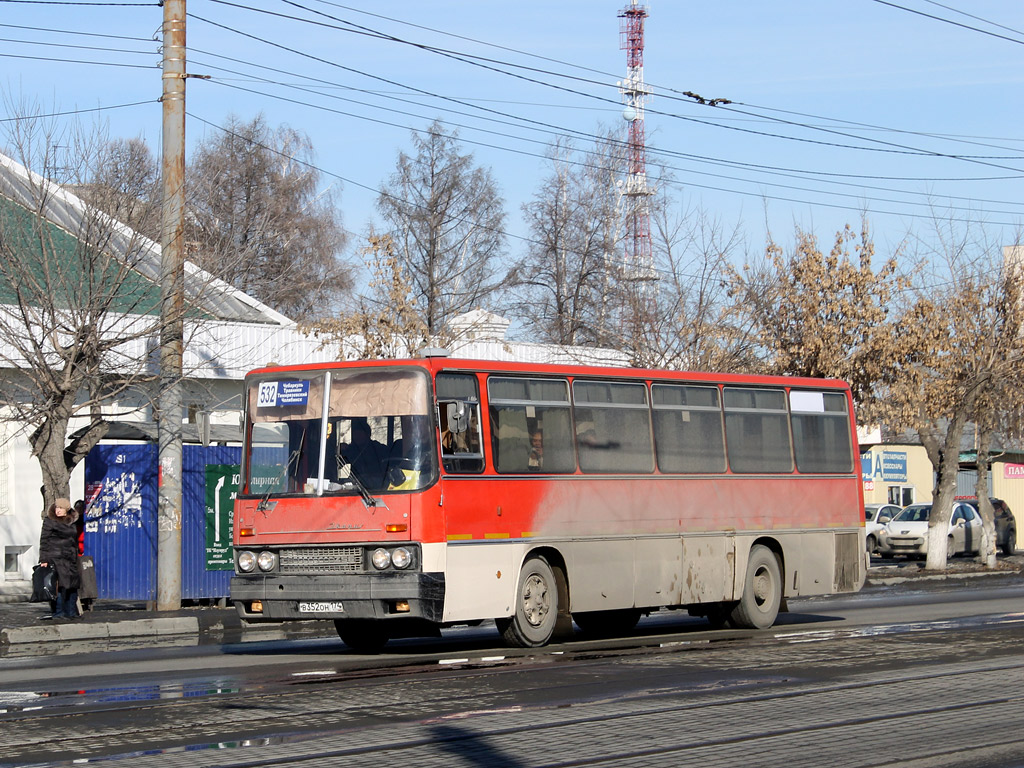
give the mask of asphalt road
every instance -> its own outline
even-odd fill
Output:
[[[737,766],[1009,766],[1024,765],[1024,585],[1020,578],[991,577],[967,582],[923,583],[868,589],[855,596],[795,601],[776,627],[765,632],[708,631],[704,622],[676,615],[659,615],[643,620],[635,637],[596,642],[579,639],[533,652],[512,652],[499,646],[493,626],[459,630],[438,641],[401,641],[378,657],[356,656],[334,639],[278,641],[0,660],[0,766],[99,762],[114,758],[130,766],[406,765],[411,766]]]

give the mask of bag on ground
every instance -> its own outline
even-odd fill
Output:
[[[97,581],[93,558],[90,556],[80,556],[78,559],[78,566],[81,584],[78,591],[80,599],[94,599],[98,597]]]

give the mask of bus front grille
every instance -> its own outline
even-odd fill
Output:
[[[362,547],[309,547],[307,548],[282,549],[279,554],[279,572],[284,573],[354,573],[363,571],[363,562]]]

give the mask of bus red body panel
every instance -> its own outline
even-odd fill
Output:
[[[236,573],[230,596],[246,620],[332,618],[353,643],[354,629],[381,622],[372,639],[429,631],[446,624],[495,618],[507,640],[540,645],[574,613],[583,626],[631,625],[638,612],[679,606],[710,619],[771,624],[780,596],[853,591],[864,581],[863,500],[850,389],[838,381],[434,359],[265,368],[247,376],[243,480],[235,510]],[[751,593],[778,577],[765,602],[752,602]]]

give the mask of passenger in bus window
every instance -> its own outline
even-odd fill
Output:
[[[342,443],[339,447],[340,452],[360,481],[369,488],[383,488],[390,452],[386,446],[372,439],[371,427],[365,418],[353,418],[351,425],[351,444]]]
[[[531,471],[539,471],[543,466],[543,433],[539,430],[535,430],[530,437],[530,450],[528,456],[528,466]]]

